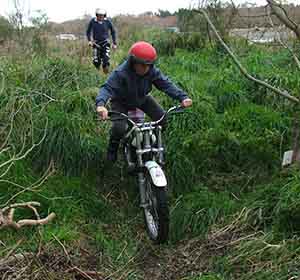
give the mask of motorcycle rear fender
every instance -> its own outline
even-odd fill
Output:
[[[166,187],[167,185],[167,181],[164,173],[161,167],[154,161],[147,161],[145,164],[145,166],[148,170],[152,180],[153,184],[158,187]]]

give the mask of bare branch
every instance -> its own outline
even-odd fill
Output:
[[[0,209],[0,229],[7,227],[11,227],[17,229],[22,228],[20,227],[27,226],[44,225],[48,223],[54,219],[56,215],[54,214],[56,213],[51,213],[45,218],[41,219],[39,218],[36,220],[30,219],[26,219],[20,220],[17,222],[14,221],[14,215],[16,208],[28,208],[32,210],[38,218],[39,216],[39,215],[35,207],[40,205],[40,203],[36,202],[32,202],[20,203],[16,203],[6,207],[2,209]]]

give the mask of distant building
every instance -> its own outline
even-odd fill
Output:
[[[60,35],[56,35],[56,39],[61,40],[77,40],[77,37],[73,34],[58,34]]]

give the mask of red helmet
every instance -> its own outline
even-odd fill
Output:
[[[133,63],[149,64],[153,64],[157,58],[157,54],[155,48],[149,43],[143,41],[139,41],[139,42],[134,43],[131,47],[129,51],[129,55]]]

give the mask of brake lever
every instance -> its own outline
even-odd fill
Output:
[[[184,107],[180,106],[179,105],[176,109],[171,112],[171,115],[174,114],[186,113],[186,111]]]
[[[177,114],[178,113],[182,113],[186,112],[185,109],[186,108],[180,107],[178,108],[173,112]]]

